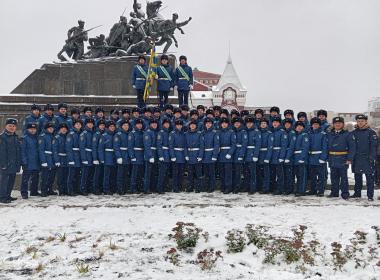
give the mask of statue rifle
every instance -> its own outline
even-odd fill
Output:
[[[104,25],[98,25],[100,26],[96,26],[94,27],[83,31],[78,34],[67,39],[66,42],[68,43],[76,39],[77,38],[78,38],[88,32],[92,30],[100,27]]]

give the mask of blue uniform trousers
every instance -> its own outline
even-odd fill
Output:
[[[225,163],[219,163],[219,167],[221,180],[221,191],[227,193],[231,192],[232,190],[232,181],[233,171],[232,173],[233,166],[232,162],[227,162]]]
[[[157,167],[158,167],[156,163],[151,163],[147,161],[145,162],[144,179],[144,192],[148,192],[155,191],[155,188],[154,183],[156,182],[157,174]]]
[[[208,185],[207,190],[209,192],[214,192],[216,187],[215,170],[215,163],[205,163],[207,164],[203,164],[203,168],[205,179],[208,181],[206,185],[207,187]]]
[[[178,91],[178,98],[179,106],[183,105],[185,105],[183,104],[188,105],[189,91],[179,90]]]
[[[202,174],[202,165],[199,163],[195,163],[197,164],[188,164],[188,178],[189,184],[187,190],[188,192],[192,192],[195,188],[196,193],[202,191],[202,184],[201,180]]]
[[[173,179],[173,191],[175,192],[179,192],[183,183],[184,171],[184,163],[175,163],[174,161],[173,166],[173,175],[172,173]]]
[[[117,192],[120,194],[125,194],[127,191],[127,184],[130,179],[130,165],[123,164],[119,164],[117,167]]]
[[[168,175],[168,171],[170,166],[170,163],[161,161],[158,164],[158,169],[159,169],[158,173],[157,190],[158,193],[163,193],[165,192],[165,188],[164,187],[166,184]]]
[[[144,164],[142,163],[140,164],[134,164],[132,165],[131,178],[131,192],[134,193],[141,191],[142,184],[144,172]]]
[[[137,99],[138,107],[140,108],[144,108],[146,105],[144,101],[144,89],[136,89]]]
[[[341,190],[341,197],[345,199],[349,197],[348,181],[348,177],[347,173],[348,165],[347,167],[343,167],[339,168],[333,167],[330,168],[331,174],[331,185],[332,183],[331,190],[331,196],[338,197],[339,197],[339,190]]]
[[[374,174],[364,174],[366,176],[367,196],[369,198],[373,198],[374,194]],[[355,173],[354,178],[355,176],[355,186],[354,191],[355,189],[355,195],[360,196],[361,196],[361,193],[363,186],[363,173]]]
[[[297,181],[296,186],[296,193],[301,194],[305,194],[306,190],[307,178],[307,172],[306,165],[304,164],[294,165],[294,174]]]
[[[284,170],[284,193],[286,194],[290,194],[294,192],[294,175],[293,166],[291,165],[285,164],[283,168]]]
[[[57,183],[59,194],[67,194],[66,189],[68,176],[69,168],[67,167],[58,167],[57,170],[56,175],[57,179]]]
[[[321,164],[323,165],[310,165],[309,167],[311,186],[311,193],[314,194],[324,194],[326,182],[325,173],[325,168],[326,164]]]
[[[241,186],[242,182],[241,178],[241,174],[243,169],[243,163],[233,163],[233,184],[232,182],[233,188],[233,192],[235,193],[239,193],[237,192],[242,191]]]
[[[270,166],[272,173],[273,171],[272,184],[273,190],[275,193],[282,194],[284,193],[284,171],[283,164],[273,164],[271,165]]]
[[[260,164],[258,165],[257,174],[257,179],[259,190],[261,189],[264,192],[269,192],[270,190],[270,165],[267,163],[263,163],[265,164]]]
[[[41,194],[42,196],[49,195],[49,193],[53,192],[53,186],[55,177],[56,169],[54,168],[49,168],[45,167],[41,169],[41,180],[40,184]]]
[[[104,165],[102,164],[98,164],[100,165],[95,165],[94,171],[94,175],[92,188],[91,192],[95,194],[99,193],[102,191],[103,187],[104,169]]]
[[[163,108],[167,103],[168,105],[168,99],[169,91],[160,91],[158,92],[159,94],[159,104],[160,108]]]
[[[14,183],[15,183],[16,173],[12,173],[10,174],[0,171],[0,201],[4,201],[9,199],[11,197],[11,193],[13,189]]]
[[[117,167],[112,165],[104,165],[104,169],[103,186],[103,193],[109,195],[107,194],[112,194],[116,192],[117,186],[116,188],[117,169]]]
[[[68,177],[67,182],[67,194],[70,195],[77,194],[79,193],[80,177],[80,173],[81,169],[80,167],[76,167],[70,166],[69,169]]]
[[[247,188],[246,191],[253,193],[257,191],[257,175],[256,168],[257,170],[256,162],[246,162],[244,166],[244,184],[246,187]]]
[[[81,173],[80,190],[82,193],[86,193],[90,192],[91,188],[91,187],[93,184],[93,178],[94,170],[93,166],[82,166],[81,169]]]
[[[29,189],[31,194],[34,195],[36,195],[38,191],[39,173],[39,171],[35,170],[32,171],[28,170],[24,170],[22,176],[21,189],[20,187],[21,195],[24,196],[28,196],[28,189]]]

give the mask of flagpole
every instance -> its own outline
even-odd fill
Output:
[[[148,72],[147,76],[147,80],[144,91],[144,102],[146,103],[149,97],[149,92],[152,86],[152,81],[151,83],[152,77],[151,78],[152,67],[154,61],[155,51],[155,43],[153,43],[151,50],[149,62]]]

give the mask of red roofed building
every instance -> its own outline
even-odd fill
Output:
[[[194,82],[194,86],[193,91],[211,91],[213,86],[216,86],[219,82],[221,75],[213,73],[198,70],[196,67],[193,71]]]

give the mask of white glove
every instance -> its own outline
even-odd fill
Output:
[[[136,162],[138,160],[136,158],[132,158],[131,160],[132,162]]]
[[[193,90],[193,85],[190,85],[189,88],[191,90]]]
[[[256,162],[258,161],[258,158],[257,157],[253,157],[253,161]]]
[[[202,161],[202,158],[198,157],[197,160],[198,162]]]
[[[117,164],[121,165],[122,163],[123,165],[123,159],[121,158],[117,158]]]
[[[55,164],[56,167],[60,167],[60,163],[58,162],[56,163]]]
[[[48,164],[47,163],[43,163],[42,162],[41,167],[48,167]]]
[[[88,165],[88,161],[82,161],[82,164],[87,165]]]
[[[304,163],[304,161],[302,160],[297,161],[300,163]]]
[[[289,159],[284,159],[286,160],[283,162],[288,163],[291,161]]]
[[[189,157],[186,156],[185,159],[187,161],[189,161]]]
[[[225,158],[227,159],[231,159],[231,155],[227,154],[226,154]]]
[[[160,156],[159,161],[164,161],[164,159],[165,158],[161,157]]]
[[[216,158],[212,158],[212,161],[216,161],[218,159]]]
[[[136,87],[137,86],[133,85],[133,88],[136,89]]]
[[[264,163],[269,163],[269,160],[264,160]]]
[[[70,162],[67,164],[72,165],[76,164],[74,163],[76,162]]]
[[[171,158],[171,161],[174,162],[176,161],[176,158]]]
[[[94,160],[93,163],[95,165],[99,165],[100,164],[98,160]]]
[[[177,84],[176,86],[175,84],[174,89],[177,90],[178,88]]]
[[[155,162],[154,158],[150,158],[149,161],[150,163],[154,163]]]
[[[174,89],[171,87],[170,90],[171,91]]]
[[[319,163],[324,164],[326,162],[324,161],[320,159],[319,158]]]
[[[283,159],[279,159],[280,164],[281,163],[285,161]]]
[[[238,161],[242,161],[243,159],[244,158],[238,157]]]

